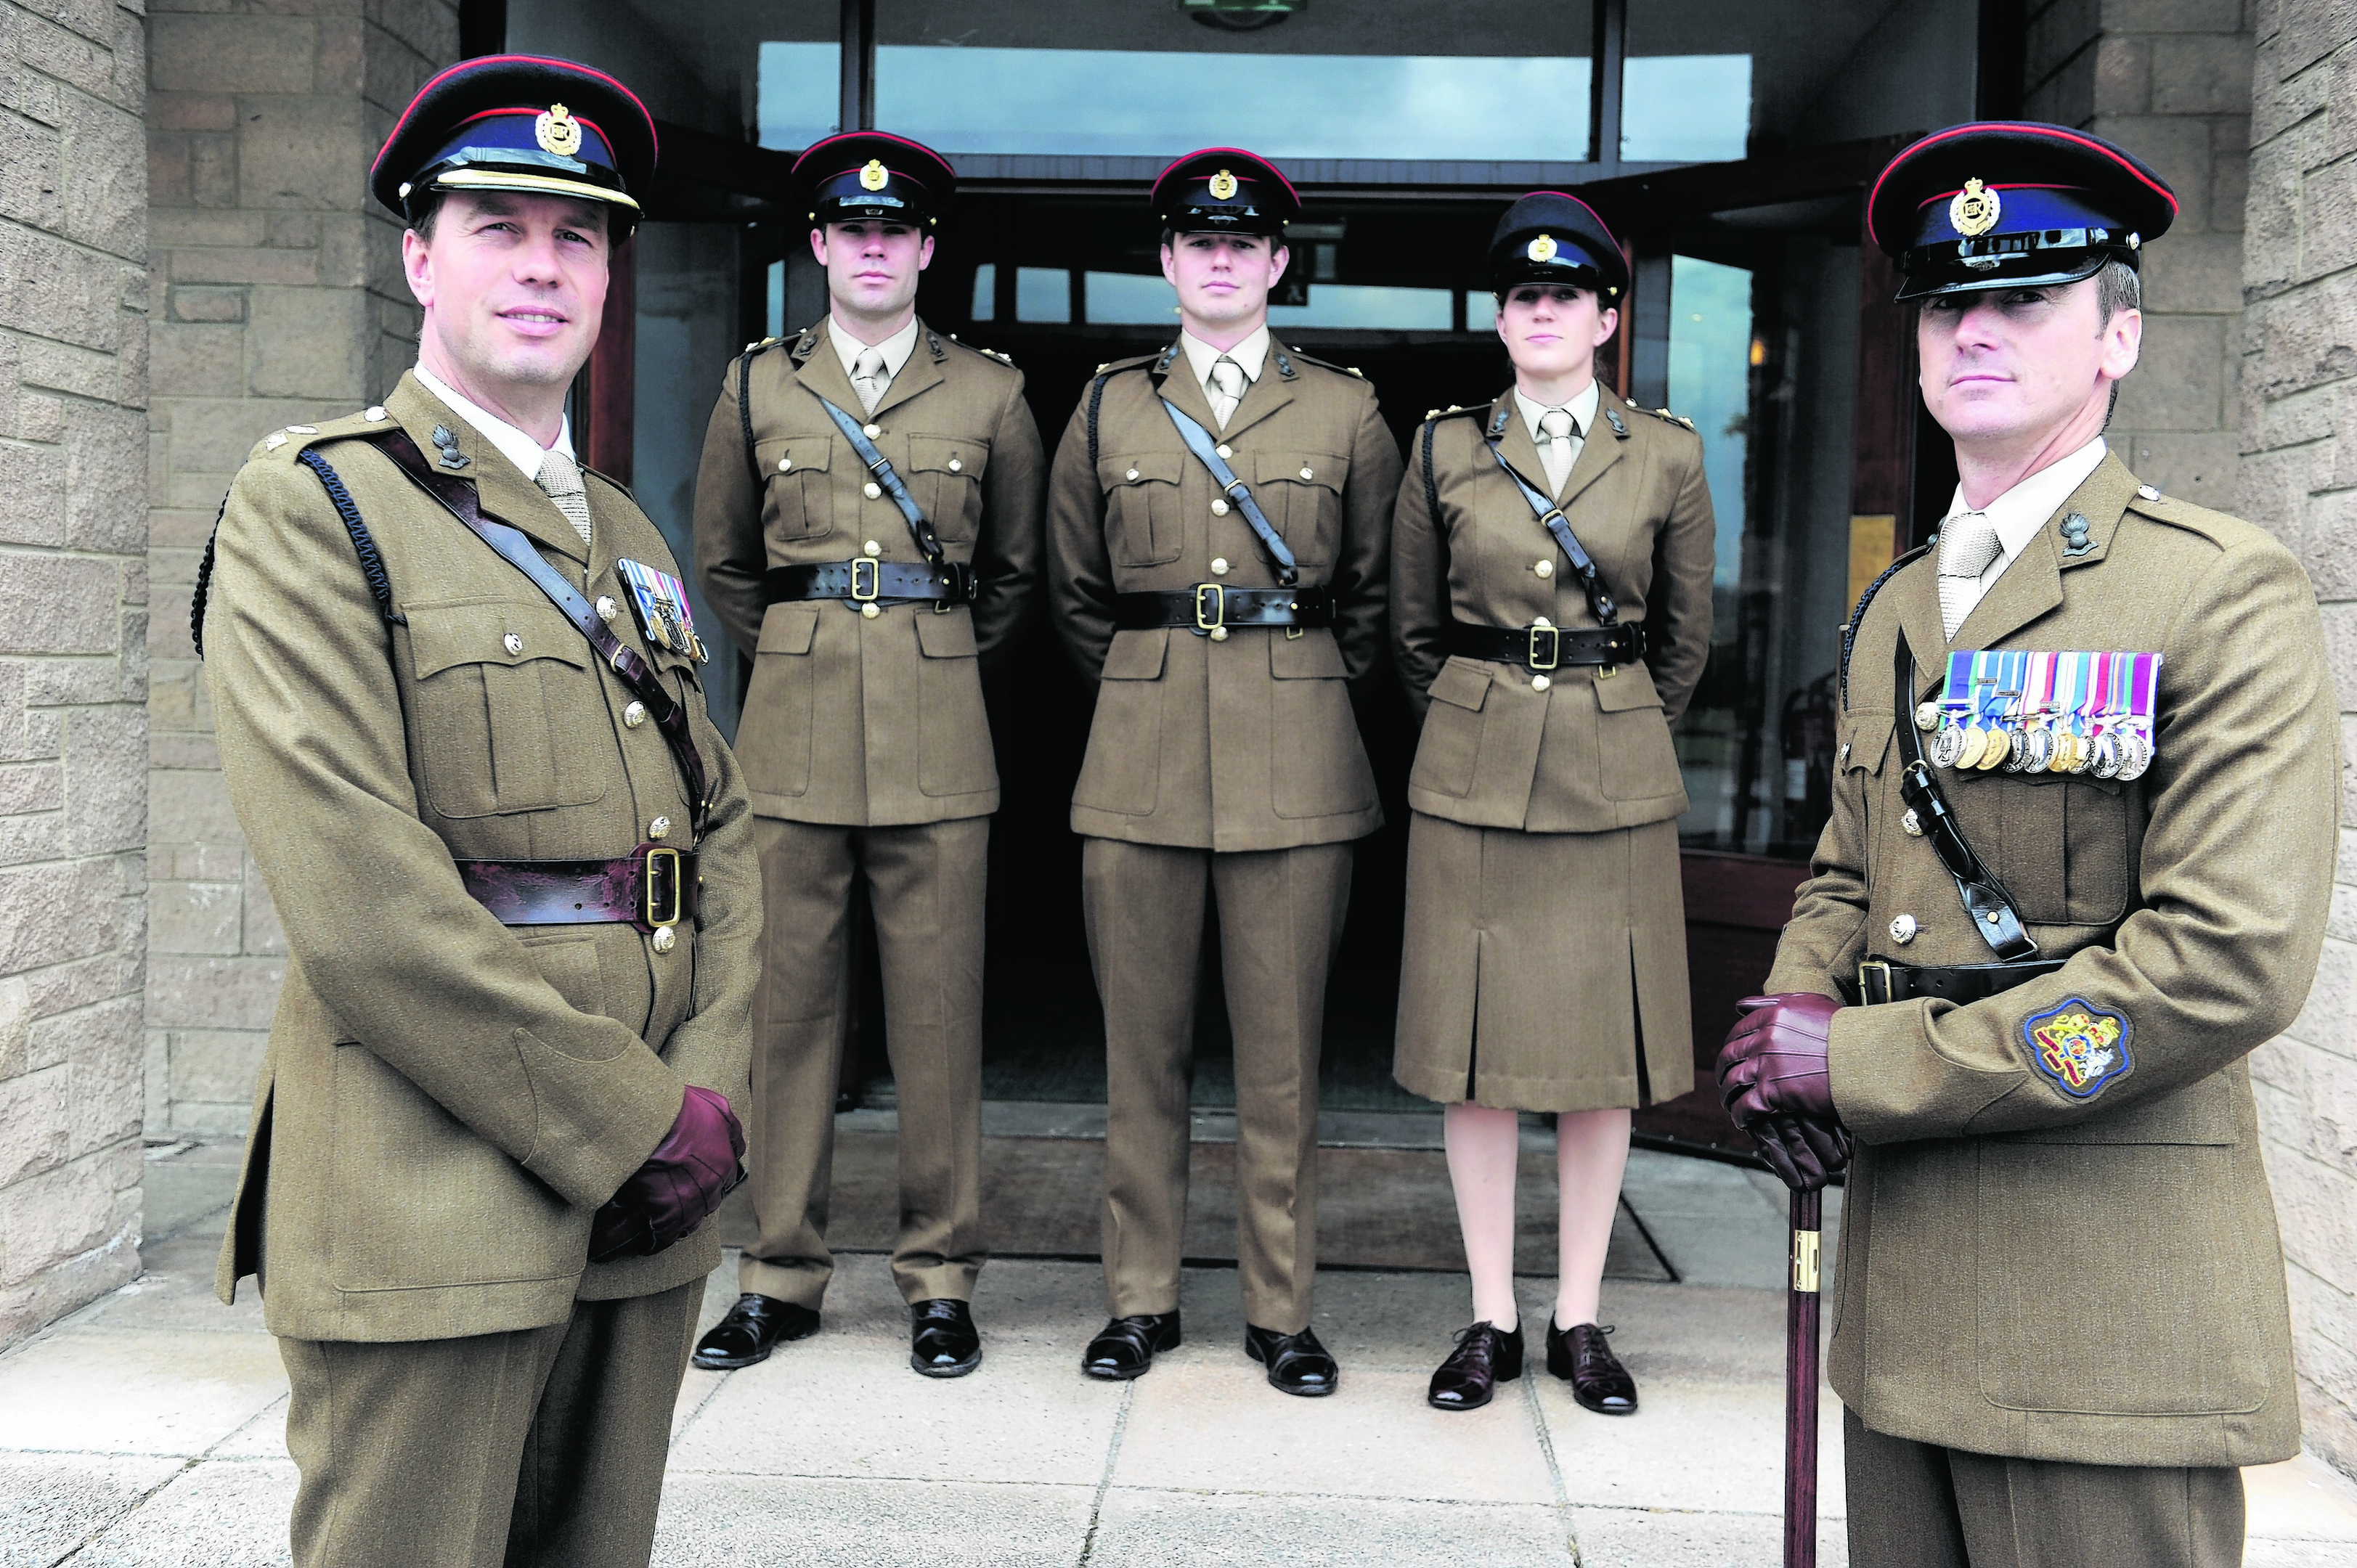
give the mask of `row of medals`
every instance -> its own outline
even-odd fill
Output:
[[[2078,727],[2090,722],[2081,717],[2056,723],[2041,714],[2024,723],[2011,716],[1985,724],[1977,717],[1958,725],[1938,703],[1924,702],[1915,710],[1916,727],[1931,736],[1926,754],[1935,765],[1952,769],[2093,776],[2102,779],[2135,780],[2146,772],[2154,758],[2155,745],[2138,725],[2117,715],[2098,716],[2099,734],[2083,734]]]

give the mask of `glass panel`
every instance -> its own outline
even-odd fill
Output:
[[[1084,274],[1084,309],[1087,321],[1092,324],[1168,326],[1178,319],[1174,291],[1162,276],[1092,271]]]
[[[840,101],[840,48],[837,43],[764,40],[759,50],[759,143],[765,147],[798,150],[838,130]]]
[[[1495,295],[1488,290],[1471,291],[1466,293],[1465,330],[1477,332],[1492,331],[1495,328],[1497,303]]]
[[[577,60],[614,74],[644,100],[658,119],[739,141],[758,136],[764,145],[796,148],[834,131],[839,100],[839,0],[623,0],[585,5],[578,0],[506,0],[508,50]]]
[[[1020,267],[1017,273],[1017,321],[1064,324],[1071,321],[1071,302],[1070,272],[1060,269]]]
[[[1447,331],[1451,328],[1452,293],[1449,289],[1319,283],[1309,285],[1306,306],[1272,306],[1268,313],[1270,324],[1280,330],[1300,328],[1416,329]]]
[[[975,270],[970,318],[978,322],[994,320],[996,299],[996,267],[995,263],[985,262],[978,264]]]
[[[1198,25],[1161,0],[1115,6],[1094,0],[879,0],[877,96],[877,122],[952,153],[1168,156],[1200,145],[1243,145],[1272,157],[1584,160],[1587,155],[1587,5],[1577,3],[1534,11],[1517,0],[1454,0],[1443,29],[1424,0],[1358,0],[1313,5],[1277,25],[1242,34]]]
[[[1626,62],[1621,155],[1625,160],[1684,163],[1738,159],[1745,156],[1750,124],[1752,58],[1748,54],[1633,57]]]

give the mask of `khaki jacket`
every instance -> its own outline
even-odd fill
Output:
[[[234,482],[219,531],[204,641],[221,761],[239,819],[286,927],[290,961],[257,1090],[247,1162],[218,1274],[224,1300],[242,1274],[260,1273],[271,1331],[300,1338],[393,1340],[462,1337],[561,1323],[576,1299],[648,1294],[704,1275],[719,1262],[718,1227],[709,1224],[660,1255],[591,1268],[585,1262],[592,1216],[671,1128],[689,1082],[746,1101],[761,898],[747,800],[730,750],[707,719],[698,669],[641,639],[627,608],[610,628],[652,661],[687,706],[716,800],[702,852],[701,920],[666,954],[626,923],[509,929],[465,893],[453,858],[602,859],[628,854],[667,815],[670,843],[687,846],[693,816],[681,776],[654,723],[625,724],[631,693],[536,586],[357,435],[384,428],[359,414],[258,445]],[[621,488],[588,476],[595,552],[500,451],[405,374],[384,409],[432,458],[436,424],[454,433],[485,512],[530,533],[546,560],[589,595],[629,603],[618,556],[676,572],[660,535]],[[322,478],[296,459],[308,447],[330,463],[381,554],[396,618],[387,623]]]
[[[1095,714],[1070,820],[1082,835],[1224,852],[1264,851],[1360,838],[1381,824],[1375,784],[1353,717],[1347,682],[1368,671],[1381,653],[1390,508],[1402,472],[1399,454],[1363,379],[1308,359],[1273,338],[1264,370],[1222,431],[1178,349],[1108,366],[1082,397],[1058,450],[1049,492],[1049,613],[1082,673],[1099,686]],[[1335,624],[1289,639],[1280,628],[1238,628],[1222,643],[1186,629],[1114,630],[1114,596],[1127,592],[1277,585],[1274,567],[1240,510],[1213,514],[1219,487],[1187,446],[1160,403],[1164,394],[1232,449],[1231,465],[1297,558],[1299,587],[1327,587],[1336,602]]]
[[[793,338],[751,349],[752,462],[737,401],[741,363],[730,365],[708,427],[696,490],[695,550],[706,599],[755,666],[736,742],[756,812],[818,824],[899,825],[986,815],[999,805],[998,779],[978,671],[979,660],[1012,641],[1032,606],[1039,571],[1040,441],[1016,369],[927,329],[873,413],[864,413],[822,323]],[[868,472],[813,392],[879,430],[871,440],[900,477],[953,561],[974,564],[981,581],[977,602],[936,615],[929,606],[894,606],[870,620],[846,601],[766,604],[761,579],[770,567],[846,562],[874,541],[884,563],[921,563],[924,557],[890,496],[867,497]]]
[[[1834,1102],[1862,1144],[1850,1177],[1838,1263],[1829,1377],[1845,1402],[1878,1432],[1980,1452],[2044,1459],[2158,1466],[2244,1466],[2292,1456],[2300,1432],[2281,1254],[2244,1057],[2291,1023],[2308,994],[2322,946],[2340,805],[2339,723],[2313,590],[2293,556],[2258,528],[2140,489],[2126,467],[2108,457],[2005,571],[1959,629],[1954,647],[2161,652],[2156,761],[2138,781],[1933,769],[1973,844],[2013,896],[2044,956],[2069,960],[2057,972],[1965,1007],[1926,999],[1837,1012],[1830,1036]],[[1933,693],[1946,664],[1933,555],[1925,553],[1891,576],[1863,618],[1847,672],[1833,811],[1766,989],[1835,993],[1869,955],[1940,966],[1990,961],[1929,841],[1905,832],[1893,703],[1894,639],[1903,627],[1921,676],[1915,698]],[[2031,1021],[2073,998],[2127,1023],[2128,1069],[2078,1101],[2032,1067]],[[2069,555],[2059,528],[2074,512],[2088,520],[2087,550]],[[1902,913],[1921,927],[1903,946],[1889,929]]]
[[[1428,420],[1413,449],[1393,521],[1392,648],[1411,705],[1425,720],[1408,792],[1413,810],[1468,825],[1539,832],[1598,832],[1677,817],[1688,803],[1669,730],[1683,713],[1703,672],[1711,638],[1715,526],[1699,436],[1676,420],[1637,411],[1608,390],[1557,504],[1613,594],[1620,623],[1647,626],[1645,662],[1600,676],[1598,667],[1564,667],[1541,692],[1526,668],[1448,655],[1449,624],[1526,628],[1543,615],[1559,628],[1593,628],[1599,624],[1564,553],[1486,447],[1485,431],[1502,413],[1501,455],[1541,489],[1545,471],[1509,388],[1491,405]]]

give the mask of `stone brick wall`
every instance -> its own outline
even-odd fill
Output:
[[[2261,0],[2256,9],[2248,228],[2243,278],[2240,512],[2270,529],[2300,555],[2320,596],[2342,711],[2344,780],[2357,757],[2357,443],[2341,437],[2357,431],[2357,10],[2328,0]],[[2345,785],[2336,897],[2321,971],[2307,1007],[2289,1032],[2253,1058],[2270,1170],[2287,1255],[2309,1444],[2357,1474],[2357,780]]]
[[[141,500],[149,340],[141,278],[145,188],[138,152],[145,66],[138,10],[106,0],[0,0],[0,574],[10,608],[0,619],[0,1347],[136,1273],[141,1165],[140,1034],[145,824],[146,521]]]
[[[284,934],[235,822],[219,770],[201,671],[189,639],[187,611],[198,561],[231,479],[254,440],[273,427],[348,413],[381,398],[414,359],[417,316],[400,273],[397,226],[368,199],[366,167],[400,110],[429,74],[457,57],[456,0],[150,0],[147,150],[151,188],[148,306],[153,321],[151,571],[156,586],[151,697],[150,945],[146,1021],[148,1124],[160,1132],[242,1132],[285,965]]]

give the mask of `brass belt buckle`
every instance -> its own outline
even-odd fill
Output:
[[[1222,585],[1206,583],[1196,585],[1194,592],[1194,614],[1196,629],[1208,633],[1224,627],[1224,589]],[[1207,601],[1211,607],[1208,619],[1205,607]]]
[[[1861,1004],[1869,1005],[1889,1003],[1892,998],[1889,963],[1886,961],[1869,959],[1859,962],[1857,972]]]
[[[860,603],[873,603],[880,596],[880,560],[863,556],[851,560],[851,599]],[[866,568],[866,591],[862,591],[863,583],[861,572],[863,567]]]
[[[650,847],[643,856],[643,897],[646,923],[653,929],[677,925],[682,919],[683,902],[681,854],[677,848]]]
[[[1561,629],[1550,625],[1534,625],[1527,632],[1529,642],[1526,660],[1528,667],[1536,671],[1550,671],[1559,668]],[[1546,654],[1543,661],[1540,656],[1542,633],[1545,638]]]

